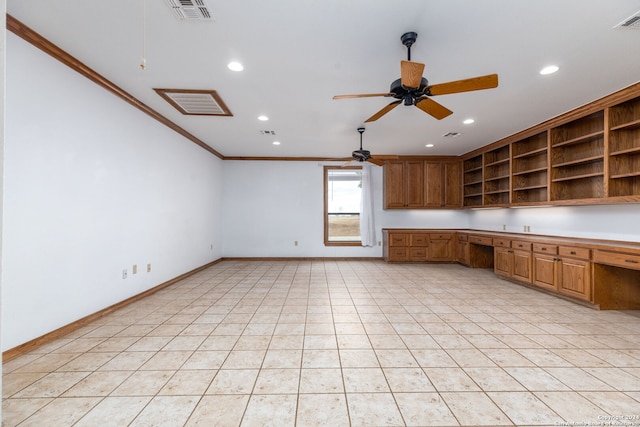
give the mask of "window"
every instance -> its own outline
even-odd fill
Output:
[[[346,167],[324,166],[324,235],[325,245],[332,246],[355,246],[361,244],[360,227],[360,208],[362,189],[361,167]]]

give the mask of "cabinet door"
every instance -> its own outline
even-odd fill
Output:
[[[451,261],[455,260],[454,256],[455,257],[453,244],[454,242],[452,238],[447,239],[432,239],[429,241],[428,256],[428,261]]]
[[[497,274],[510,277],[512,275],[513,261],[513,255],[510,249],[501,247],[494,247],[494,272]]]
[[[406,207],[424,207],[424,161],[405,161],[406,191]]]
[[[437,162],[425,162],[425,188],[424,195],[425,201],[424,205],[427,207],[443,207],[443,163]]]
[[[558,261],[556,256],[545,255],[535,253],[533,261],[533,284],[546,289],[554,291],[558,291],[558,278],[557,274],[558,270]]]
[[[457,261],[463,264],[468,265],[470,264],[470,250],[468,241],[458,241],[456,248],[456,255]]]
[[[409,248],[407,247],[390,247],[388,252],[389,256],[389,261],[408,261],[409,259]]]
[[[512,278],[525,282],[530,283],[532,282],[532,256],[531,252],[519,250],[512,250],[513,263]]]
[[[559,291],[564,294],[572,296],[586,300],[590,300],[591,296],[591,276],[590,272],[591,264],[589,261],[578,260],[567,258],[560,258],[560,270]]]
[[[405,187],[404,166],[404,162],[387,162],[384,166],[384,179],[385,183],[384,188],[384,192],[385,208],[401,208],[405,207]]]
[[[460,208],[462,205],[462,162],[449,162],[444,164],[444,199],[443,203],[444,207],[455,208]]]

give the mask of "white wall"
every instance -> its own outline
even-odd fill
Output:
[[[507,231],[522,233],[525,225],[530,226],[530,233],[557,236],[565,236],[640,242],[640,204],[577,206],[507,209],[473,210],[469,211],[469,227],[473,229],[485,230],[502,231],[505,224]]]
[[[7,68],[2,295],[2,350],[9,349],[159,284],[220,257],[220,210],[222,161],[15,36],[7,33]],[[132,275],[132,264],[138,264],[138,274]],[[146,273],[146,263],[152,263],[152,272]],[[122,271],[127,268],[128,278],[122,279]]]
[[[323,223],[323,165],[316,162],[303,161],[223,161],[224,186],[223,191],[223,207],[222,256],[227,257],[382,257],[382,248],[324,246]],[[399,211],[383,210],[382,168],[373,166],[374,204],[377,239],[382,240],[381,228],[401,227],[424,228],[468,228],[467,214],[463,211],[445,210],[431,210]],[[294,241],[298,241],[299,245],[294,247]]]

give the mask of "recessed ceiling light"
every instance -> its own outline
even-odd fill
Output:
[[[553,74],[559,70],[559,67],[555,65],[549,65],[540,70],[539,74],[544,75]]]
[[[434,147],[434,144],[426,144],[425,147],[429,148]]]
[[[264,115],[260,115],[259,117],[258,115],[258,120],[263,121],[268,121],[269,119],[268,117]]]
[[[275,141],[274,140],[273,145],[279,145],[282,144],[278,141]]]
[[[244,68],[242,64],[234,61],[235,62],[231,62],[228,64],[228,68],[233,71],[242,71]]]
[[[475,122],[475,120],[470,118],[465,120],[464,119],[463,124],[471,124]]]

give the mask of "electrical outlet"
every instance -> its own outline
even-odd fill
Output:
[[[298,241],[296,241],[298,240],[294,241],[294,246],[298,246]]]
[[[126,279],[127,277],[127,269],[123,269],[122,272],[122,279]]]
[[[133,275],[137,274],[137,264],[134,264],[132,267],[132,274],[135,274]]]
[[[151,272],[151,265],[149,262],[147,265],[147,272]]]
[[[506,231],[506,224],[503,224],[502,226],[502,230],[505,231]]]
[[[381,241],[378,241],[378,246],[381,246]]]

